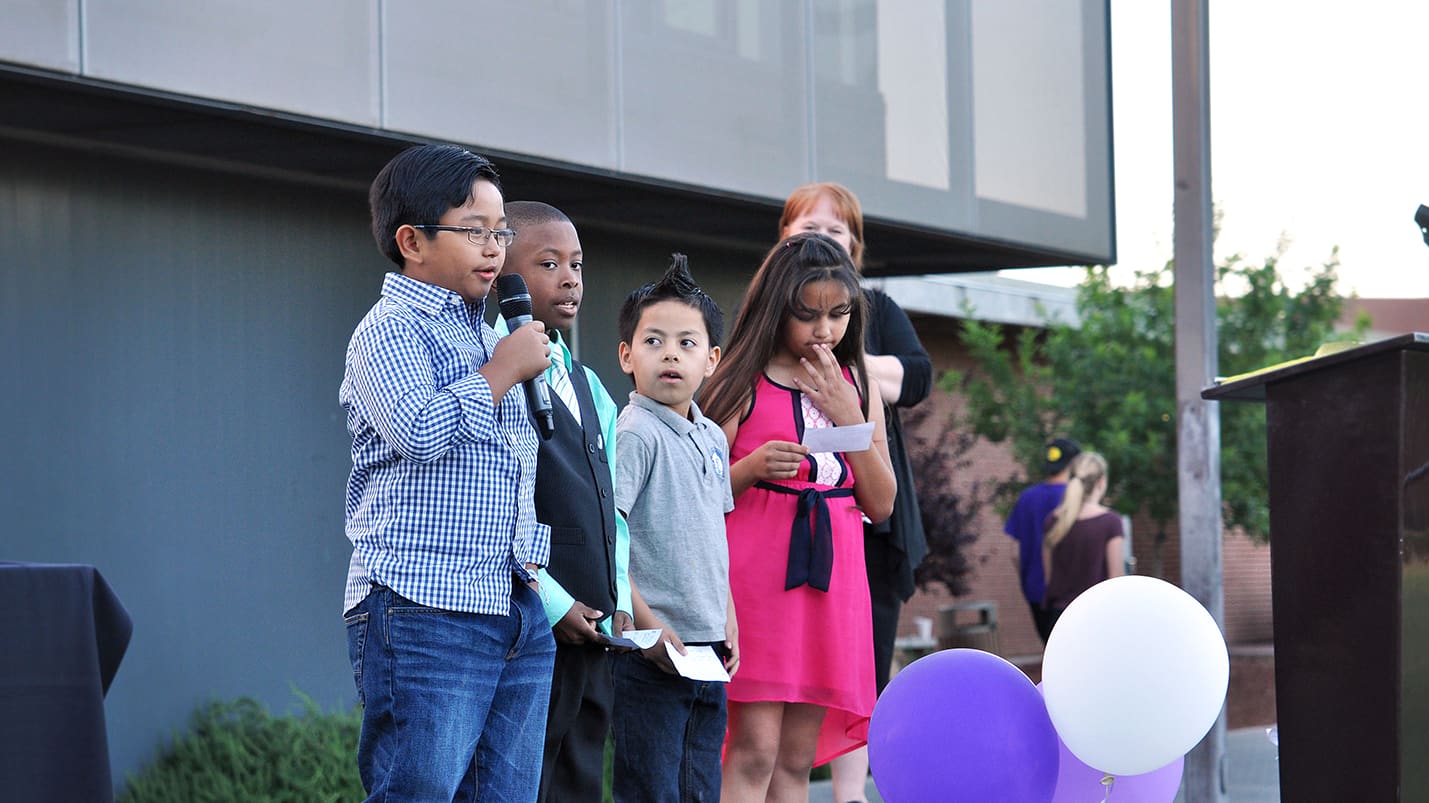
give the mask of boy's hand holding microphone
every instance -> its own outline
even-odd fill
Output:
[[[511,387],[541,375],[550,364],[550,348],[544,325],[539,321],[532,321],[499,340],[489,361],[478,370],[491,388],[493,399],[499,401]]]

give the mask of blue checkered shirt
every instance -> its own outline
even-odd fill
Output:
[[[525,563],[545,565],[549,560],[550,530],[535,520],[534,501],[538,437],[527,415],[524,391],[518,384],[493,406],[490,386],[476,370],[489,360],[499,337],[483,320],[484,304],[468,305],[457,293],[391,272],[384,281],[382,296],[358,325],[349,344],[340,395],[352,441],[353,465],[346,496],[346,532],[354,547],[346,587],[344,611],[360,603],[375,582],[421,604],[449,610],[489,614],[507,614],[513,574],[528,580]]]

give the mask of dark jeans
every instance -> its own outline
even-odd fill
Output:
[[[363,716],[357,759],[360,776],[371,801],[535,801],[539,782],[542,747],[555,642],[536,592],[513,578],[511,609],[505,616],[453,612],[420,605],[379,586],[346,615],[349,651]]]
[[[1065,608],[1051,608],[1043,611],[1045,618],[1048,636],[1052,632],[1057,622],[1065,611]],[[1043,636],[1044,644],[1047,636]]]
[[[1035,627],[1044,645],[1049,637],[1056,618],[1060,615],[1060,611],[1056,612],[1043,608],[1043,602],[1028,602],[1029,607]]]
[[[716,803],[721,796],[721,755],[727,720],[725,683],[699,682],[667,673],[635,652],[614,654],[616,705],[614,717],[615,754],[614,771],[614,796],[617,803]]]
[[[602,646],[558,644],[547,721],[539,800],[548,803],[579,803],[583,801],[600,802],[603,790],[604,751],[611,724],[614,691],[611,656]]]

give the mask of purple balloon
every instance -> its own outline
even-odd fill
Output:
[[[995,655],[969,648],[938,651],[912,663],[895,676],[878,700],[870,723],[868,751],[872,773],[881,796],[889,803],[928,803],[932,801],[999,801],[1003,803],[1049,803],[1057,781],[1057,737],[1040,692],[1020,669]]]
[[[1110,800],[1120,803],[1173,803],[1179,789],[1183,773],[1184,757],[1180,757],[1161,768],[1143,774],[1128,776],[1115,776]],[[1105,790],[1102,780],[1107,774],[1088,765],[1075,756],[1058,736],[1060,758],[1055,790],[1051,803],[1084,803],[1105,798]]]
[[[1184,756],[1161,768],[1144,774],[1129,776],[1115,776],[1110,800],[1116,803],[1170,803],[1175,799],[1182,780]],[[1052,803],[1081,803],[1103,799],[1105,792],[1102,782],[1105,773],[1088,766],[1078,758],[1059,740],[1060,762]]]

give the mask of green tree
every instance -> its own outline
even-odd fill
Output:
[[[1028,482],[1039,478],[1042,445],[1056,434],[1066,434],[1106,456],[1111,469],[1109,498],[1123,512],[1144,512],[1156,526],[1157,545],[1164,541],[1166,524],[1177,515],[1177,452],[1172,265],[1136,274],[1130,285],[1115,284],[1106,266],[1090,267],[1076,297],[1080,326],[1056,321],[1045,330],[1014,328],[967,319],[960,335],[978,367],[965,373],[949,372],[939,380],[943,389],[963,394],[966,403],[961,424],[994,443],[1007,443],[1025,473],[993,480],[992,499],[1004,514]],[[1328,261],[1311,272],[1305,289],[1293,292],[1281,278],[1277,256],[1256,265],[1236,256],[1217,267],[1219,372],[1231,376],[1313,353],[1323,341],[1355,338],[1368,324],[1360,320],[1356,332],[1337,336],[1333,330],[1344,301],[1336,290],[1338,257],[1334,251]],[[1264,410],[1259,405],[1220,405],[1222,488],[1225,523],[1260,539],[1268,538]]]

